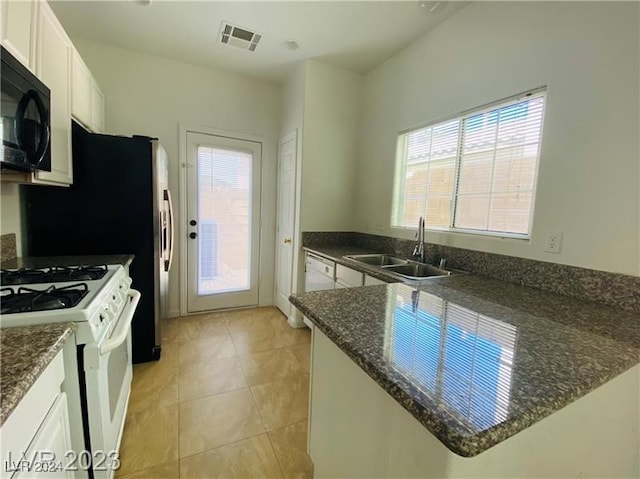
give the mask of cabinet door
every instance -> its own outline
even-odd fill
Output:
[[[365,276],[364,284],[365,286],[387,284],[386,282],[376,278],[367,274]]]
[[[33,460],[37,463],[53,461],[56,465],[60,462],[64,465],[69,461],[65,454],[72,449],[67,401],[65,393],[60,393],[30,445],[25,457]],[[46,472],[38,472],[35,477],[58,478],[74,478],[74,472],[70,470],[65,471],[63,466],[63,469]],[[35,473],[31,471],[18,471],[11,479],[33,478]]]
[[[342,265],[336,265],[336,282],[340,281],[339,282],[346,287],[356,287],[363,286],[364,282],[364,273],[349,268]]]
[[[72,78],[72,113],[75,118],[86,127],[91,129],[92,119],[91,107],[92,93],[92,77],[91,73],[84,63],[78,52],[74,49],[73,53]]]
[[[34,70],[33,60],[34,38],[37,2],[34,0],[4,0],[0,2],[1,22],[1,36],[2,44],[15,58],[32,71]]]
[[[72,183],[71,138],[71,122],[70,75],[72,48],[72,44],[47,2],[42,2],[39,9],[38,29],[36,55],[36,74],[51,90],[51,154],[52,168],[51,172],[36,172],[36,179],[40,182],[46,182],[59,183],[68,185]]]
[[[91,113],[92,120],[91,123],[91,129],[97,133],[104,133],[105,99],[104,96],[94,79],[92,79]]]

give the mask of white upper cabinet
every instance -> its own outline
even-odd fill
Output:
[[[36,19],[36,10],[37,4],[35,1],[13,0],[3,0],[0,4],[0,9],[1,19],[0,23],[2,44],[15,58],[32,71],[34,71],[33,53],[35,48],[33,31],[35,31]]]
[[[33,72],[50,90],[51,134],[51,172],[41,171],[33,173],[11,172],[3,172],[2,181],[69,186],[73,181],[72,166],[71,125],[72,116],[89,130],[96,132],[104,132],[105,98],[94,78],[75,48],[46,0],[0,0],[0,36],[3,46],[17,59]]]
[[[94,80],[92,83],[91,109],[92,121],[92,130],[97,133],[104,133],[105,117],[105,97]]]
[[[48,4],[42,1],[39,8],[37,35],[36,62],[36,74],[49,88],[51,92],[50,106],[51,114],[51,158],[52,168],[51,172],[39,171],[35,173],[36,182],[72,184],[71,137],[71,92],[70,77],[73,45]]]
[[[91,108],[92,86],[92,75],[77,51],[74,51],[73,57],[72,78],[72,113],[74,118],[87,127],[91,124],[92,120]]]
[[[94,132],[103,132],[104,128],[104,97],[90,71],[82,59],[77,51],[74,51],[72,74],[72,114],[75,119],[88,129]]]

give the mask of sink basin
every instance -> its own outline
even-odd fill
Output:
[[[382,254],[365,254],[363,255],[347,255],[344,257],[350,259],[369,265],[377,266],[400,265],[407,265],[408,261],[388,255]]]
[[[382,268],[385,271],[395,273],[403,277],[411,279],[418,279],[441,276],[447,276],[451,275],[451,271],[441,269],[431,265],[411,262],[407,264],[386,266]]]
[[[439,268],[435,266],[410,260],[407,260],[384,254],[362,254],[360,255],[345,255],[344,258],[350,259],[358,262],[364,264],[378,268],[382,271],[389,273],[402,280],[406,280],[415,281],[430,278],[448,276],[455,274],[461,274],[467,272],[456,270]]]

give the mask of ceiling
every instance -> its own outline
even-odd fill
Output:
[[[470,2],[441,2],[438,11],[431,13],[416,1],[294,1],[284,2],[262,1],[214,1],[156,0],[146,7],[133,0],[109,1],[68,1],[50,0],[53,9],[72,39],[78,37],[200,66],[225,69],[277,82],[282,81],[293,63],[305,59],[315,59],[339,67],[362,73],[367,72],[465,6]],[[217,42],[222,20],[261,33],[262,38],[254,53]],[[298,42],[298,50],[292,50],[284,43],[291,40]]]

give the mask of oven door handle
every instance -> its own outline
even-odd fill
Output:
[[[101,344],[99,348],[99,352],[101,356],[105,355],[122,344],[126,339],[129,333],[130,327],[137,305],[139,302],[141,295],[137,290],[130,289],[127,295],[129,303],[122,313],[117,326],[119,329],[112,334],[111,338]]]

